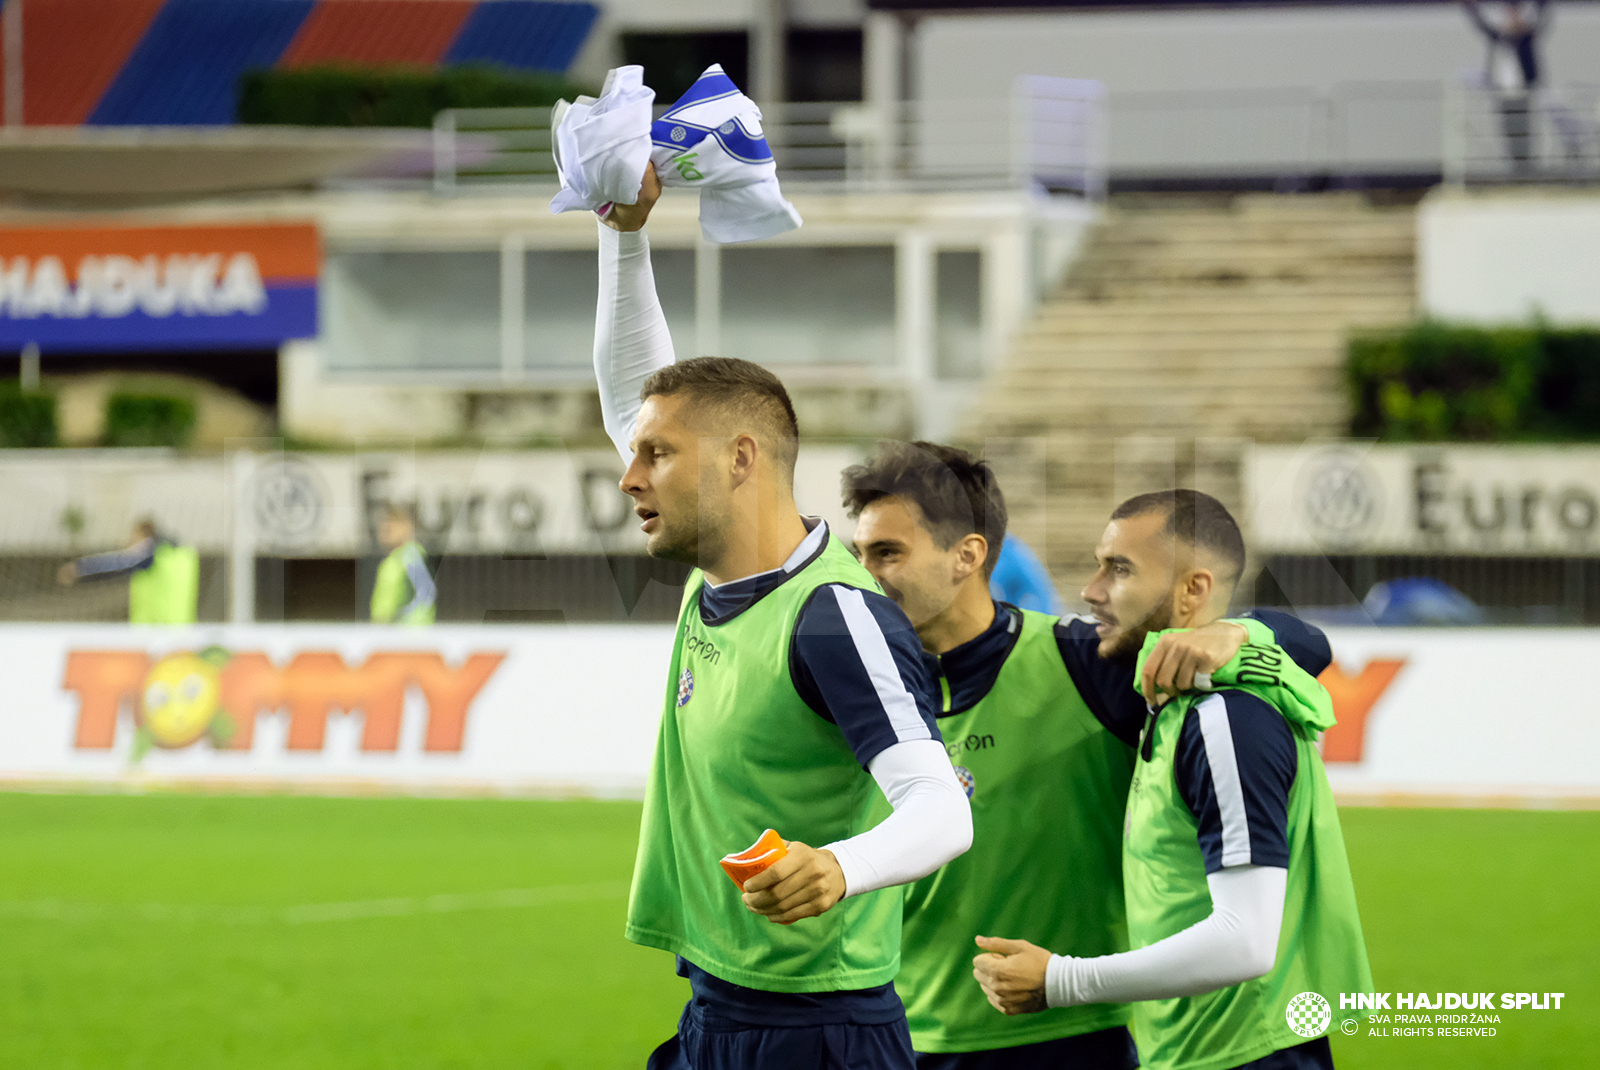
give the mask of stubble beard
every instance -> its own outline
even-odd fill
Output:
[[[725,531],[725,518],[715,513],[709,515],[702,504],[694,509],[688,519],[680,524],[669,524],[663,521],[662,530],[647,543],[647,551],[651,557],[676,562],[703,569],[713,566],[725,555],[728,540]]]
[[[1149,613],[1141,623],[1102,641],[1097,651],[1099,656],[1108,660],[1119,659],[1131,660],[1136,658],[1149,634],[1170,628],[1174,609],[1174,596],[1170,593]]]

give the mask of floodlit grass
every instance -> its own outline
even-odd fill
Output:
[[[1394,992],[1491,991],[1499,993],[1565,991],[1561,1011],[1501,1011],[1495,1037],[1333,1037],[1335,1061],[1344,1070],[1462,1070],[1568,1068],[1593,1064],[1600,1049],[1600,918],[1595,915],[1600,876],[1600,812],[1345,809],[1341,813],[1377,990]]]
[[[68,796],[12,794],[0,798],[0,1067],[33,1070],[159,1070],[199,1068],[603,1070],[641,1067],[650,1049],[671,1033],[686,992],[667,955],[631,946],[620,937],[640,808],[630,803],[206,796]],[[1345,1069],[1582,1066],[1597,1046],[1594,890],[1600,883],[1600,813],[1349,810],[1343,815],[1379,990],[1566,991],[1562,1012],[1502,1012],[1498,1038],[1335,1038],[1336,1058]]]
[[[666,954],[631,946],[621,936],[640,808],[624,803],[197,796],[89,797],[0,795],[0,1045],[5,1067],[74,1070],[292,1067],[298,1070],[385,1068],[635,1068],[672,1031],[687,990]],[[481,900],[406,898],[557,887],[542,906],[494,906]],[[316,912],[292,908],[337,902],[353,906]]]

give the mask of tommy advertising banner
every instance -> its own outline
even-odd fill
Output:
[[[653,747],[670,647],[670,629],[605,626],[498,628],[438,626],[426,629],[344,626],[221,626],[171,629],[80,625],[0,627],[8,698],[0,707],[0,779],[14,781],[125,782],[304,786],[336,791],[392,790],[641,795]]]
[[[320,260],[317,230],[309,224],[266,224],[258,225],[133,228],[80,227],[0,229],[0,347],[16,349],[31,343],[48,350],[102,351],[278,345],[288,339],[314,336],[317,332],[317,288]]]
[[[1342,801],[1412,805],[1433,800],[1492,805],[1536,805],[1600,807],[1600,726],[1582,667],[1600,663],[1600,631],[1591,629],[1501,628],[1329,628],[1334,662],[1320,677],[1333,699],[1338,723],[1323,736],[1323,756],[1332,785]]]
[[[646,781],[664,695],[673,628],[659,625],[437,626],[425,630],[366,626],[221,626],[169,629],[107,625],[0,626],[8,698],[0,707],[0,780],[19,781],[296,785],[331,791],[391,790],[639,795]],[[1600,807],[1600,718],[1593,717],[1581,668],[1600,661],[1600,631],[1565,629],[1338,629],[1329,630],[1336,661],[1323,675],[1340,722],[1322,739],[1325,764],[1336,794],[1345,803]]]

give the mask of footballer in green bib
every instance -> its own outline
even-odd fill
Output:
[[[786,838],[820,846],[849,838],[878,824],[886,810],[881,791],[861,767],[842,733],[801,698],[791,675],[791,647],[798,617],[819,588],[838,583],[877,593],[876,584],[845,547],[822,528],[819,550],[788,579],[729,621],[708,626],[701,611],[704,576],[692,575],[682,605],[654,760],[649,778],[626,927],[628,940],[676,953],[721,980],[764,991],[796,993],[859,989],[886,984],[899,970],[901,894],[897,887],[845,899],[821,916],[783,927],[745,909],[738,890],[716,863],[720,857],[753,842],[770,824]]]
[[[1213,622],[1227,607],[1246,561],[1243,538],[1233,518],[1217,499],[1190,489],[1137,495],[1117,507],[1095,553],[1100,566],[1085,590],[1106,654],[1139,650],[1134,686],[1149,703],[1129,792],[1121,847],[1129,951],[1097,955],[1005,937],[983,938],[974,970],[987,997],[1009,1016],[1122,999],[1133,1004],[1133,1029],[1143,1066],[1174,1070],[1332,1070],[1327,1033],[1340,994],[1370,990],[1371,981],[1352,882],[1336,811],[1317,749],[1320,733],[1333,724],[1331,700],[1312,676],[1275,646],[1265,624],[1241,620],[1252,640],[1228,663],[1206,673],[1169,675],[1171,639]]]
[[[753,362],[717,356],[677,361],[653,280],[645,221],[662,188],[653,168],[644,168],[636,199],[616,199],[601,216],[595,362],[603,423],[625,463],[619,486],[630,497],[650,556],[692,566],[674,638],[657,743],[649,776],[625,934],[637,943],[673,952],[692,993],[671,1035],[649,1057],[654,1070],[818,1070],[846,1066],[870,1070],[912,1070],[915,1058],[902,1004],[891,982],[899,967],[901,886],[927,875],[971,846],[971,814],[935,724],[934,687],[910,621],[819,519],[800,515],[793,494],[799,438],[793,403],[778,377]],[[771,831],[785,842],[762,866],[723,867]],[[732,100],[738,88],[714,65],[690,93]],[[637,67],[610,72],[607,92],[637,90]]]
[[[1371,992],[1372,980],[1338,813],[1316,743],[1334,720],[1329,693],[1273,650],[1252,646],[1212,678],[1218,692],[1184,694],[1167,703],[1150,719],[1129,797],[1122,863],[1131,947],[1147,947],[1204,920],[1214,909],[1206,877],[1222,865],[1287,865],[1287,883],[1274,966],[1263,976],[1201,995],[1135,1003],[1135,1031],[1145,1065],[1160,1070],[1224,1070],[1322,1036],[1332,1021],[1295,1016],[1293,1002],[1304,993],[1315,993],[1331,1008],[1339,1006],[1339,993]],[[1247,731],[1276,739],[1290,769],[1284,836],[1257,821],[1247,794],[1265,791],[1272,774],[1254,775],[1250,768],[1270,747],[1243,738]],[[1205,752],[1215,789],[1221,843],[1205,846],[1181,768],[1185,750]],[[1200,746],[1184,747],[1186,733],[1201,738]],[[1235,769],[1218,771],[1231,755]],[[1160,636],[1147,637],[1146,652]]]
[[[1105,729],[1077,691],[1059,650],[1052,616],[1001,605],[999,622],[1015,639],[991,688],[975,707],[939,717],[939,726],[957,771],[971,792],[975,843],[967,853],[909,888],[905,904],[903,966],[897,985],[907,1009],[914,1044],[920,1052],[966,1052],[1018,1046],[1127,1024],[1127,1008],[1113,1004],[1077,1007],[1014,1021],[995,1012],[971,978],[972,936],[992,932],[1018,933],[1046,946],[1077,946],[1102,954],[1126,949],[1117,831],[1133,765],[1133,750]],[[1055,895],[1040,893],[1043,874],[1061,874],[1053,884],[1073,890],[1070,909]]]
[[[885,443],[870,461],[845,471],[845,503],[859,520],[854,541],[864,563],[914,622],[940,688],[939,729],[971,801],[975,839],[971,850],[911,886],[906,894],[901,973],[897,979],[920,1064],[929,1070],[1049,1066],[1126,1070],[1137,1064],[1127,1004],[1105,1001],[1010,1017],[998,1013],[973,981],[974,935],[1004,933],[1086,955],[1109,955],[1128,949],[1121,871],[1123,818],[1145,704],[1130,688],[1136,650],[1115,658],[1102,657],[1096,623],[1084,618],[1062,619],[994,601],[983,566],[1006,514],[1003,497],[988,466],[963,450],[931,443]],[[1229,622],[1171,639],[1167,646],[1212,666],[1239,654],[1246,622]],[[1320,635],[1287,615],[1267,614],[1298,639],[1319,671]]]

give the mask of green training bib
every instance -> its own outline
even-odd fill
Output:
[[[188,624],[196,622],[199,579],[199,558],[195,548],[162,542],[156,546],[151,564],[147,567],[133,572],[129,582],[129,621],[135,624]]]
[[[1302,993],[1317,993],[1333,1008],[1332,1022],[1352,1014],[1337,1012],[1339,992],[1371,992],[1371,976],[1338,814],[1316,744],[1319,732],[1333,723],[1331,700],[1321,686],[1278,649],[1258,644],[1266,626],[1251,620],[1252,644],[1212,678],[1216,689],[1239,689],[1258,695],[1281,713],[1294,731],[1298,764],[1288,803],[1289,865],[1283,919],[1274,969],[1263,977],[1195,997],[1135,1003],[1134,1030],[1143,1065],[1154,1070],[1222,1070],[1310,1040],[1327,1030],[1308,1033],[1290,1028],[1289,1004]],[[1184,718],[1210,695],[1190,693],[1166,703],[1147,730],[1149,761],[1138,760],[1129,797],[1123,853],[1123,871],[1130,942],[1134,948],[1147,946],[1196,924],[1213,912],[1203,858],[1197,839],[1197,822],[1178,789],[1173,761]],[[1159,635],[1151,635],[1139,660],[1141,664]],[[1311,1025],[1307,1014],[1295,1015],[1302,1031]]]
[[[800,993],[857,989],[886,984],[899,970],[901,889],[895,888],[849,897],[823,915],[783,927],[747,910],[738,889],[718,865],[721,856],[749,847],[767,827],[816,848],[858,834],[875,824],[887,802],[838,729],[803,702],[791,678],[790,653],[794,629],[802,609],[819,587],[834,582],[877,593],[879,586],[841,543],[831,535],[818,555],[775,589],[730,620],[710,627],[700,617],[701,572],[692,574],[680,613],[661,724],[648,785],[625,934],[630,941],[681,955],[722,980],[765,991]]]
[[[976,934],[1023,939],[1064,954],[1095,956],[1126,950],[1120,836],[1134,753],[1097,721],[1066,669],[1052,630],[1058,617],[1015,609],[1012,624],[1020,632],[990,692],[969,710],[940,716],[938,722],[952,760],[971,797],[974,831],[973,848],[935,873],[911,885],[906,896],[901,973],[895,984],[906,1006],[915,1049],[924,1052],[964,1052],[1014,1047],[1115,1027],[1129,1021],[1125,1005],[1095,1004],[1007,1018],[990,1005],[972,974]]]

